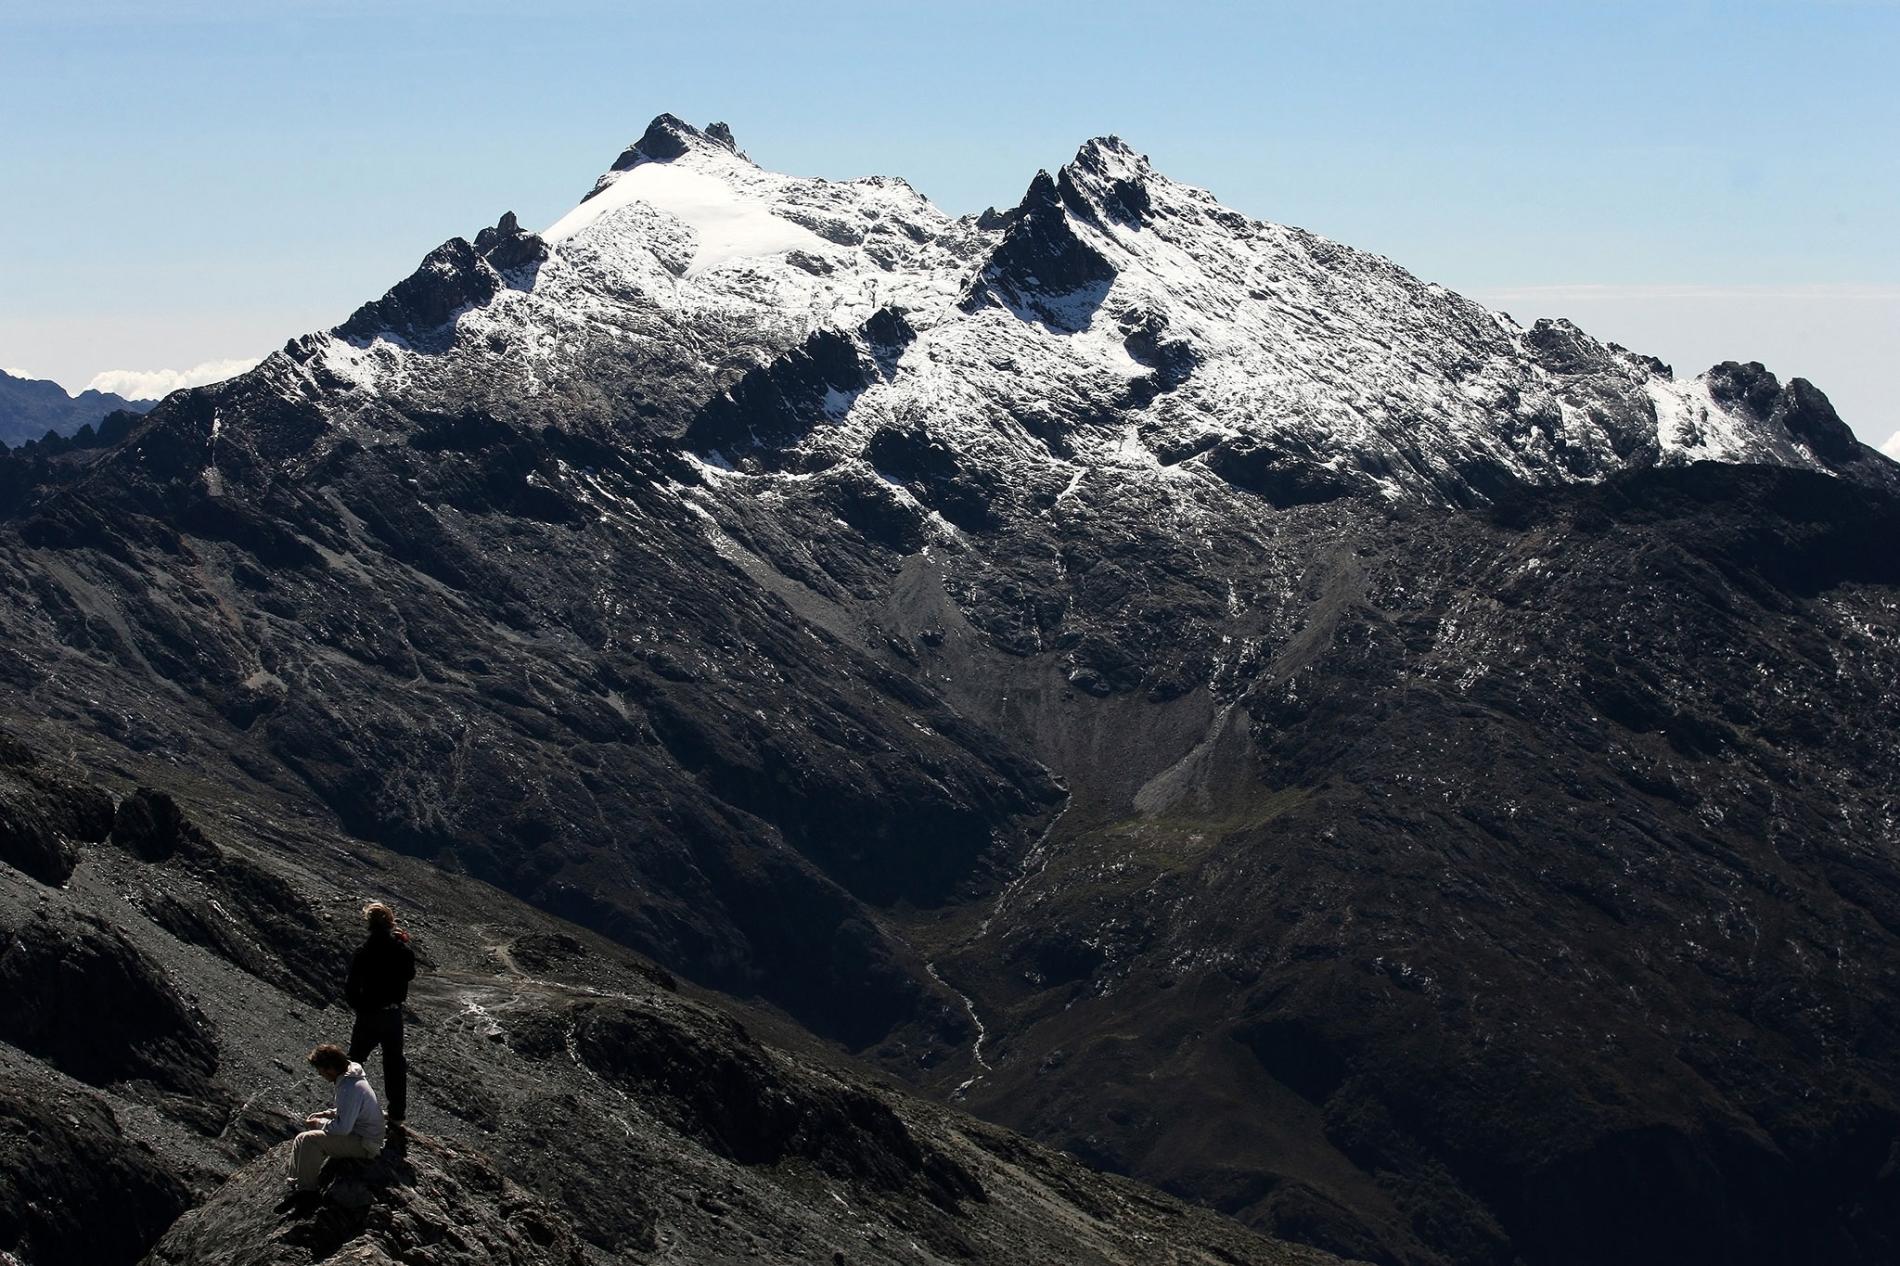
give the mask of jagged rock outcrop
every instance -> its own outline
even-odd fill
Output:
[[[1783,389],[1777,378],[1759,363],[1724,362],[1711,369],[1708,377],[1711,397],[1722,403],[1736,408],[1760,423],[1785,429],[1795,442],[1806,447],[1819,459],[1835,466],[1859,464],[1867,452],[1834,410],[1826,395],[1805,379],[1795,378]]]
[[[287,1211],[277,1207],[284,1194],[288,1145],[276,1148],[229,1179],[207,1203],[192,1210],[167,1232],[144,1261],[150,1266],[308,1266],[316,1262],[399,1263],[403,1266],[583,1266],[582,1244],[556,1210],[507,1178],[503,1164],[468,1148],[411,1132],[371,1162],[330,1162],[324,1173],[319,1204],[314,1209]]]
[[[492,299],[504,284],[496,269],[466,241],[458,237],[438,248],[426,258],[416,272],[395,287],[383,298],[366,305],[335,330],[339,337],[363,339],[380,334],[397,336],[408,342],[427,345],[433,335],[459,314]]]
[[[496,226],[480,230],[474,242],[474,251],[504,276],[539,263],[548,257],[548,246],[536,235],[520,228],[516,215],[512,211],[503,214]]]
[[[112,842],[148,862],[163,862],[181,854],[188,859],[204,861],[216,859],[216,850],[196,827],[187,821],[175,801],[166,793],[141,787],[118,804],[113,813],[110,837]]]
[[[1058,179],[1040,171],[1013,215],[965,304],[973,308],[995,301],[1064,333],[1075,333],[1087,328],[1117,272],[1112,263],[1077,234],[1071,223],[1071,213],[1093,218],[1093,209],[1065,168]]]

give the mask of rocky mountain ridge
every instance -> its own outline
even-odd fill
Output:
[[[1379,1262],[1797,1261],[1880,1261],[1894,1243],[1889,1155],[1900,1134],[1888,1020],[1900,972],[1891,804],[1900,758],[1881,705],[1896,683],[1896,466],[1855,442],[1816,388],[1731,362],[1691,381],[1558,322],[1524,329],[1374,257],[1227,211],[1110,139],[1092,142],[1009,211],[951,220],[898,180],[810,181],[762,171],[729,134],[661,116],[567,218],[535,235],[513,220],[444,245],[387,295],[230,382],[173,396],[124,442],[33,461],[0,455],[0,628],[7,713],[107,762],[162,761],[212,798],[254,802],[486,882],[614,939],[918,1086],[1274,1233]]]
[[[136,414],[147,412],[157,401],[126,399],[116,394],[88,389],[71,396],[58,383],[11,374],[0,369],[0,444],[15,446],[44,439],[50,434],[68,438],[84,428],[97,429],[108,416],[123,410]]]
[[[809,351],[807,341],[847,339],[858,363],[815,385],[824,402],[790,434],[691,432],[707,453],[810,473],[874,459],[867,445],[881,430],[914,431],[920,418],[955,451],[987,466],[1021,465],[1031,486],[1099,468],[1129,479],[1206,471],[1255,492],[1285,484],[1285,496],[1366,495],[1476,505],[1508,481],[1548,484],[1670,461],[1753,461],[1889,478],[1811,386],[1782,388],[1759,367],[1733,366],[1684,382],[1658,362],[1597,341],[1559,320],[1525,328],[1382,260],[1298,230],[1246,219],[1200,190],[1170,182],[1116,137],[1090,141],[1052,177],[1042,172],[1012,211],[951,220],[898,180],[808,181],[766,172],[721,140],[664,115],[544,237],[523,233],[510,215],[477,246],[447,244],[398,290],[436,288],[436,298],[414,310],[371,303],[333,334],[293,345],[276,369],[359,386],[371,399],[467,392],[463,379],[479,376],[503,417],[531,420],[544,393],[559,399],[568,426],[589,418],[676,435],[697,419],[645,396],[679,374],[729,388],[736,370]],[[621,385],[606,348],[633,358],[625,388],[577,409],[570,390]]]

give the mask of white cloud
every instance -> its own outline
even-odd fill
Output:
[[[26,379],[38,379],[38,375],[27,369],[0,366],[0,372],[15,378]]]
[[[180,389],[214,383],[247,371],[259,363],[259,358],[233,358],[204,362],[185,370],[108,370],[95,375],[87,384],[88,389],[119,394],[128,399],[156,399]]]
[[[1882,453],[1900,462],[1900,430],[1897,430],[1879,449]]]

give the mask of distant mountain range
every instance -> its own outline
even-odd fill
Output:
[[[10,446],[41,439],[49,432],[68,437],[87,424],[96,425],[113,411],[148,412],[157,402],[153,400],[128,400],[116,394],[87,389],[74,397],[54,381],[21,377],[0,370],[0,442]]]
[[[1365,252],[1230,210],[1111,137],[1092,140],[1009,209],[953,218],[895,177],[830,182],[760,169],[724,129],[661,116],[553,227],[529,233],[512,217],[441,245],[384,295],[227,382],[174,393],[128,431],[47,455],[0,454],[0,716],[18,741],[0,806],[39,831],[0,831],[0,985],[40,1008],[0,1038],[24,1051],[0,1097],[48,1156],[153,1141],[153,1227],[194,1203],[154,1260],[196,1266],[277,1234],[258,1208],[297,1070],[270,1061],[319,1026],[354,891],[393,892],[436,958],[413,1035],[421,1129],[459,1147],[492,1148],[595,1247],[630,1261],[1265,1261],[1310,1248],[1389,1266],[1883,1266],[1900,1258],[1900,466],[1856,441],[1819,388],[1743,362],[1687,374],[1556,320],[1525,326]],[[1011,1130],[1272,1236],[1229,1243],[1161,1197],[1073,1176]],[[150,842],[139,781],[173,794],[202,834]],[[641,982],[647,958],[686,981],[690,1009]],[[509,1202],[471,1169],[483,1220]],[[125,1230],[122,1262],[158,1234]]]

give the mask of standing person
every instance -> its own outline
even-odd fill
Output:
[[[306,1117],[305,1126],[314,1127],[296,1135],[289,1164],[289,1193],[280,1209],[314,1204],[318,1174],[327,1158],[374,1159],[382,1150],[385,1132],[383,1111],[360,1063],[352,1062],[340,1047],[328,1043],[312,1049],[306,1061],[336,1087],[335,1108]]]
[[[345,997],[355,1014],[348,1053],[349,1060],[362,1062],[380,1045],[389,1103],[388,1120],[393,1125],[400,1125],[406,1116],[407,1068],[404,1052],[402,1007],[415,972],[415,961],[407,933],[398,928],[390,906],[374,901],[362,909],[368,937],[354,955],[345,987]]]

